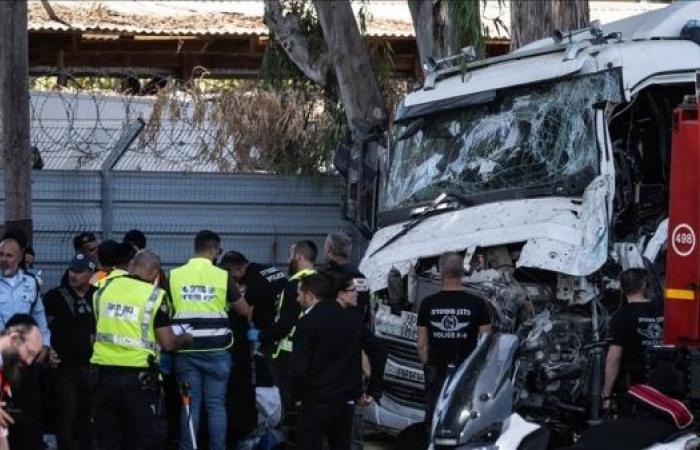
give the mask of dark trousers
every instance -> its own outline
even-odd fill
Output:
[[[42,402],[42,391],[40,383],[40,373],[42,369],[37,365],[31,365],[24,370],[19,381],[12,388],[13,395],[12,399],[13,405],[21,410],[21,414],[16,423],[10,430],[9,440],[11,449],[16,450],[43,450],[43,422],[41,402]]]
[[[93,437],[90,413],[90,392],[88,384],[88,373],[89,367],[63,362],[55,369],[51,371],[56,399],[58,405],[55,425],[59,450],[91,449]]]
[[[426,394],[425,417],[425,423],[429,425],[432,424],[433,416],[438,398],[441,391],[447,375],[447,369],[445,368],[432,366],[424,366],[425,394]]]
[[[281,351],[277,357],[272,359],[271,367],[274,383],[279,389],[282,408],[282,426],[286,436],[286,448],[292,448],[299,443],[299,432],[298,428],[299,424],[299,414],[298,409],[295,405],[292,396],[291,357],[291,352]]]
[[[163,448],[165,439],[164,420],[161,416],[159,405],[161,393],[146,387],[139,380],[139,372],[112,372],[106,373],[98,370],[97,380],[93,402],[95,424],[100,450],[159,450]]]
[[[330,450],[350,450],[351,444],[352,425],[354,412],[354,405],[345,403],[330,405],[302,404],[299,420],[299,450],[322,450],[326,441]]]
[[[291,394],[291,386],[292,382],[291,371],[291,352],[284,351],[280,351],[279,355],[274,359],[273,357],[271,366],[273,375],[274,382],[280,391],[280,395],[283,409],[283,414],[286,414],[294,410],[294,403]]]

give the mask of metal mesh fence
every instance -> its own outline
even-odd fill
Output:
[[[43,168],[50,170],[93,170],[99,167],[125,126],[139,117],[146,122],[146,128],[116,165],[115,170],[222,172],[255,172],[297,174],[327,173],[337,126],[325,109],[319,93],[300,89],[269,90],[254,81],[216,80],[196,77],[184,82],[159,76],[114,78],[106,75],[80,78],[65,75],[57,76],[33,77],[31,81],[31,143],[43,162]],[[197,69],[196,73],[203,75],[203,69]]]
[[[100,237],[121,240],[125,232],[136,227],[148,236],[150,247],[160,254],[167,269],[186,261],[192,251],[192,240],[196,231],[207,228],[221,234],[225,250],[237,249],[256,261],[284,266],[289,245],[298,239],[313,239],[321,246],[325,235],[330,231],[351,230],[340,214],[341,183],[328,175],[330,153],[326,141],[334,126],[316,93],[291,89],[275,91],[263,89],[258,82],[198,78],[185,82],[159,77],[68,77],[36,76],[31,79],[31,142],[44,167],[33,172],[33,212],[37,268],[42,269],[46,287],[56,286],[73,252],[72,237],[81,231],[91,231]],[[138,118],[146,125],[123,155],[115,149]]]

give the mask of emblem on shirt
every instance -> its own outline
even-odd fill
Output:
[[[464,339],[468,337],[468,333],[463,331],[470,325],[471,310],[463,308],[437,308],[431,311],[431,315],[433,319],[430,323],[434,329],[432,332],[433,338],[446,339]]]
[[[139,313],[139,308],[135,306],[119,304],[109,302],[106,306],[106,316],[114,319],[130,321],[137,321]]]
[[[464,322],[460,322],[456,315],[445,315],[440,322],[431,322],[431,325],[442,331],[449,332],[454,332],[459,331],[465,328],[469,325],[469,321]]]
[[[642,338],[642,344],[646,346],[661,345],[663,338],[663,317],[658,317],[656,318],[639,318],[639,327],[637,328],[637,332]]]
[[[207,302],[213,300],[216,292],[214,286],[198,285],[184,285],[181,290],[181,298],[186,301],[200,301]]]

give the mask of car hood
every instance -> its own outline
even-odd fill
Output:
[[[466,251],[467,262],[477,248],[521,242],[525,242],[516,265],[520,267],[527,267],[549,270],[575,276],[586,276],[600,268],[607,258],[609,211],[608,205],[611,180],[605,176],[599,176],[587,187],[582,198],[553,197],[496,202],[445,213],[428,218],[397,240],[372,256],[373,252],[402,230],[403,223],[390,226],[376,232],[360,265],[360,269],[368,278],[371,290],[376,291],[387,287],[387,275],[392,268],[397,268],[404,276],[419,258],[436,256],[449,251]]]

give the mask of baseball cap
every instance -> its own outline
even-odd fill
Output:
[[[95,272],[95,265],[89,258],[82,254],[78,253],[73,257],[69,266],[69,269],[79,271],[88,270],[86,271]]]
[[[83,244],[90,242],[98,240],[97,239],[94,233],[90,232],[82,232],[74,237],[73,241],[74,249],[77,251],[81,250]]]

